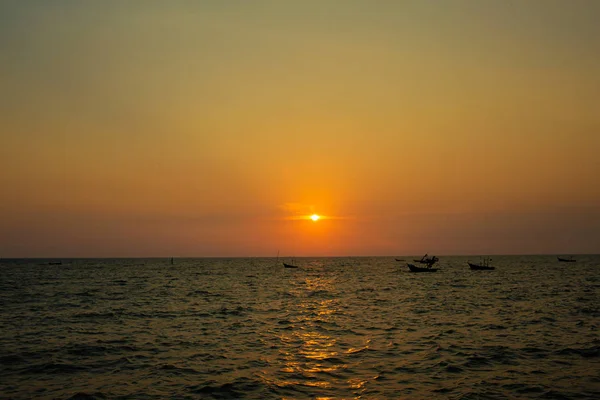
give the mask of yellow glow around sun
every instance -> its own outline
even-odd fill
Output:
[[[320,219],[320,216],[316,214],[314,214],[310,216],[310,218],[311,220],[316,222],[317,221]]]

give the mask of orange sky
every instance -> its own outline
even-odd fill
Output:
[[[434,254],[600,253],[600,73],[600,3],[595,1],[427,1],[371,2],[360,1],[102,2],[83,4],[59,0],[51,2],[3,2],[0,6],[0,185],[0,257],[199,256],[314,256]],[[291,218],[314,213],[331,217],[315,222]]]

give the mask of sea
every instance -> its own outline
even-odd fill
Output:
[[[295,258],[297,269],[283,268],[282,258],[184,258],[124,259],[0,260],[0,399],[600,399],[600,255],[577,255],[574,263],[558,262],[555,255],[533,256],[492,256],[493,271],[471,271],[466,261],[480,261],[477,256],[441,256],[435,273],[409,273],[406,263],[421,256],[314,258]]]

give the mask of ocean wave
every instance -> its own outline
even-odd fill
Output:
[[[231,382],[221,383],[213,380],[197,385],[187,387],[189,391],[195,394],[204,395],[220,399],[236,399],[247,398],[251,396],[255,397],[263,393],[268,389],[261,381],[245,378],[238,378]]]
[[[79,392],[68,398],[68,400],[102,400],[107,399],[107,396],[100,392],[91,393]]]
[[[225,306],[222,306],[219,310],[215,312],[215,314],[228,315],[239,316],[243,314],[250,309],[246,308],[245,308],[241,306],[233,307],[235,308],[229,308]]]
[[[21,364],[25,362],[26,360],[22,357],[16,354],[6,354],[8,355],[4,355],[0,356],[0,365],[12,365]]]
[[[64,363],[46,362],[47,363],[38,364],[28,367],[22,370],[21,373],[46,374],[72,374],[88,370],[88,367],[81,365],[72,364],[68,363]]]
[[[600,346],[594,346],[589,348],[567,348],[559,350],[554,353],[557,355],[576,355],[580,356],[584,358],[595,358],[600,357]]]
[[[77,313],[72,316],[72,318],[91,319],[111,319],[119,317],[118,313],[112,311],[98,312],[92,311],[88,311],[90,312],[85,312]]]
[[[178,366],[170,364],[162,364],[164,365],[160,365],[153,367],[156,369],[161,371],[165,371],[170,374],[177,375],[197,375],[202,373],[193,368],[187,367]]]
[[[460,367],[453,365],[448,365],[445,367],[445,371],[449,373],[460,373],[464,372],[464,369]]]

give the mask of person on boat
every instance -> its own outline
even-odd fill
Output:
[[[429,268],[431,268],[439,259],[435,256],[434,256],[429,259],[425,260],[428,267]]]

